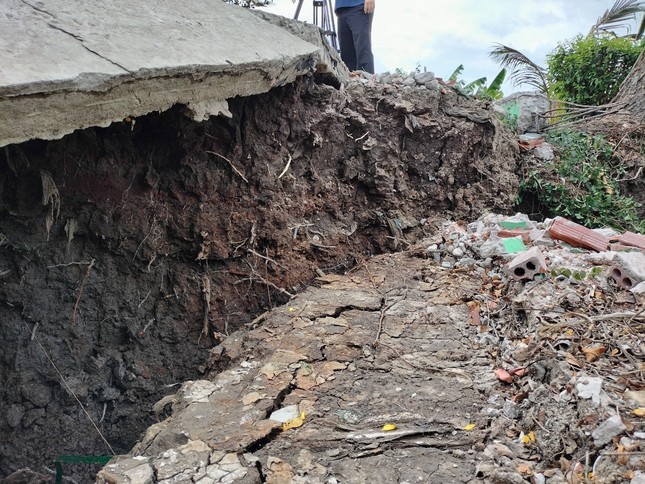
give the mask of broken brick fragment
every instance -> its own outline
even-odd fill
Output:
[[[607,237],[572,221],[561,217],[556,217],[549,228],[548,232],[551,238],[563,241],[573,246],[599,251],[605,251],[609,248],[610,239]]]
[[[507,229],[502,229],[497,232],[498,237],[503,238],[515,237],[520,236],[525,244],[528,244],[530,241],[530,236],[531,232],[530,230],[514,229],[509,230]]]
[[[633,246],[627,245],[620,243],[611,243],[609,247],[610,250],[615,252],[624,251],[632,251],[637,250],[637,248]]]
[[[621,235],[615,238],[615,240],[624,245],[640,248],[645,250],[645,235],[643,235],[631,232],[628,231]]]
[[[514,258],[506,267],[506,273],[511,277],[519,281],[528,280],[532,280],[536,274],[547,272],[547,264],[544,255],[539,247],[532,247],[532,248]]]
[[[616,254],[613,260],[613,267],[610,274],[618,286],[625,289],[630,289],[634,287],[645,280],[645,255],[641,252],[621,252]]]

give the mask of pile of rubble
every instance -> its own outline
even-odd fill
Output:
[[[188,382],[154,407],[159,414],[169,411],[170,417],[151,427],[131,455],[116,458],[98,474],[100,483],[257,482],[329,483],[344,482],[484,482],[507,483],[645,482],[645,392],[642,374],[645,349],[640,330],[645,321],[644,235],[591,230],[561,218],[537,224],[521,214],[511,217],[490,214],[471,224],[425,221],[428,238],[400,253],[375,257],[347,275],[328,275],[284,306],[266,313],[212,350],[210,362],[203,368],[228,368],[212,372],[207,380]]]

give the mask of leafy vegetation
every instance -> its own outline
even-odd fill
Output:
[[[629,73],[644,47],[645,43],[636,41],[627,37],[617,37],[607,34],[597,36],[578,36],[572,40],[559,44],[547,59],[548,70],[550,81],[550,90],[553,97],[560,100],[583,105],[598,106],[609,103],[616,95],[620,86]]]
[[[602,137],[569,130],[552,130],[548,136],[548,140],[555,148],[559,156],[554,163],[544,165],[528,173],[522,182],[520,188],[521,197],[531,193],[552,214],[557,214],[571,219],[588,227],[598,227],[609,226],[621,230],[645,231],[645,223],[638,215],[639,205],[631,197],[620,195],[618,181],[625,173],[624,168],[613,159],[613,146]]]
[[[563,268],[555,269],[551,270],[550,274],[553,278],[562,277],[568,278],[577,281],[582,281],[586,279],[592,279],[603,274],[603,268],[599,266],[594,266],[589,272],[578,270],[574,270],[567,268]]]
[[[467,83],[460,77],[465,69],[462,63],[453,72],[449,78],[448,83],[454,88],[464,94],[476,97],[480,99],[493,100],[502,99],[504,95],[501,89],[503,83],[506,77],[507,69],[502,69],[496,76],[490,84],[486,85],[487,81],[487,77],[482,77],[471,82]]]

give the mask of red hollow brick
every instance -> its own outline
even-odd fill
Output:
[[[544,255],[539,247],[532,247],[532,248],[516,256],[507,266],[505,270],[508,275],[519,281],[528,280],[532,280],[536,274],[547,272],[547,264]]]
[[[618,286],[625,289],[630,289],[634,287],[645,280],[645,255],[641,252],[619,252],[614,256],[612,268],[610,274]]]
[[[549,228],[548,232],[551,238],[563,241],[573,246],[599,251],[605,251],[609,248],[610,239],[607,237],[572,221],[561,217],[556,217]]]

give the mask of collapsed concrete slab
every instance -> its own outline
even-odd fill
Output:
[[[261,10],[253,10],[251,11],[264,20],[280,27],[297,36],[303,40],[319,47],[317,59],[316,72],[333,78],[338,82],[345,82],[349,80],[350,76],[349,70],[343,62],[338,51],[332,48],[330,48],[324,35],[320,28],[314,25],[277,15]]]
[[[93,126],[106,126],[113,122],[167,109],[176,104],[186,104],[200,118],[227,112],[225,100],[233,97],[255,95],[293,81],[296,77],[313,71],[323,58],[326,72],[330,70],[329,54],[322,55],[323,45],[314,45],[265,20],[249,11],[220,1],[196,0],[169,3],[146,0],[135,2],[116,0],[111,2],[51,0],[45,3],[29,0],[6,0],[0,7],[0,146],[36,139],[58,139],[75,130]]]

